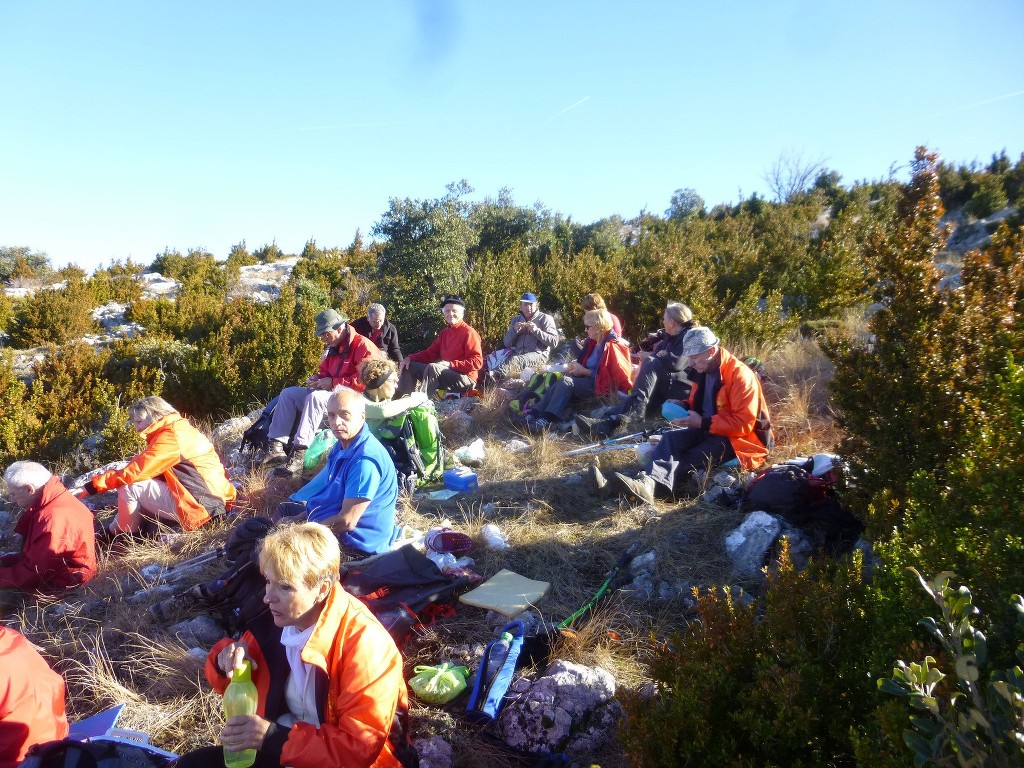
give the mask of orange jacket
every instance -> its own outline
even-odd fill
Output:
[[[65,713],[65,685],[63,679],[51,669],[31,644],[16,630],[0,625],[0,694],[0,768],[15,768],[25,756],[30,747],[48,741],[62,739],[68,735],[69,728]]]
[[[595,384],[595,393],[599,396],[606,396],[618,392],[627,393],[632,386],[634,375],[630,358],[628,345],[612,331],[606,338],[603,354],[598,366]],[[596,345],[594,341],[588,338],[577,359],[580,365],[585,365],[588,357]]]
[[[187,531],[197,529],[209,520],[212,514],[220,514],[233,508],[236,492],[211,442],[178,413],[171,413],[159,419],[141,432],[147,442],[147,448],[131,460],[123,469],[104,472],[92,478],[91,482],[98,492],[110,490],[136,482],[155,478],[165,481],[177,502],[177,512],[182,528]]]
[[[0,588],[12,587],[31,592],[55,593],[87,582],[95,575],[96,567],[94,525],[93,514],[76,497],[72,496],[59,479],[53,475],[45,484],[38,502],[23,513],[14,530],[24,538],[21,553],[4,556],[0,561]]]
[[[402,768],[388,737],[397,714],[404,717],[408,710],[408,696],[402,668],[402,659],[390,635],[364,605],[335,583],[312,634],[301,653],[301,658],[326,679],[326,700],[322,705],[320,728],[298,721],[287,732],[280,758],[281,764],[299,768],[324,768],[329,765],[356,768]],[[263,637],[263,647],[253,631],[246,631],[240,639],[248,644],[249,654],[256,663],[251,676],[259,695],[257,714],[271,721],[283,714],[283,678],[289,672],[280,641],[280,628],[272,633],[256,632]],[[217,654],[233,640],[225,638],[212,648],[206,664],[206,677],[217,691],[223,693],[229,681],[216,667]],[[277,690],[277,704],[267,701],[274,698],[273,688]]]
[[[723,348],[719,346],[721,385],[715,396],[716,412],[713,416],[704,416],[702,426],[712,434],[727,437],[743,469],[752,470],[763,463],[774,444],[768,410],[759,379],[750,368]],[[689,408],[700,413],[704,395],[700,390],[707,378],[699,374],[689,396]]]

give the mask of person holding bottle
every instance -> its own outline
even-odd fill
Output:
[[[206,666],[207,678],[217,691],[225,692],[233,672],[248,662],[258,695],[256,714],[230,717],[220,734],[221,746],[200,748],[179,758],[177,768],[221,768],[226,753],[256,749],[256,768],[320,768],[331,765],[397,768],[411,763],[412,747],[407,737],[408,696],[402,670],[402,659],[390,635],[365,606],[341,587],[339,580],[341,557],[338,541],[328,528],[316,522],[278,527],[263,540],[258,563],[267,583],[264,601],[270,610],[252,622],[237,642],[225,637],[211,649]]]

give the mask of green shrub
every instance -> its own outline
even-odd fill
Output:
[[[988,639],[972,624],[977,611],[970,591],[964,585],[955,591],[949,585],[950,573],[942,573],[929,583],[915,571],[921,585],[941,611],[941,618],[928,617],[920,622],[940,644],[945,655],[943,664],[937,665],[933,656],[908,664],[898,661],[891,678],[880,679],[877,684],[882,692],[908,698],[911,706],[921,715],[909,718],[913,727],[904,730],[904,740],[915,756],[915,764],[958,765],[964,768],[987,766],[1016,766],[1024,764],[1024,673],[1019,665],[1024,664],[1024,643],[1017,646],[1017,666],[988,673]],[[1019,627],[1024,631],[1024,599],[1016,593],[1011,602]]]
[[[88,285],[80,281],[69,281],[66,287],[42,289],[16,304],[14,320],[9,327],[11,345],[21,348],[52,344],[60,345],[79,339],[88,334],[95,332],[96,328],[91,312],[95,305],[94,294]]]
[[[534,290],[535,279],[528,255],[522,248],[517,247],[498,254],[484,253],[477,257],[468,274],[465,295],[467,306],[466,319],[481,335],[485,349],[494,349],[502,346],[504,334],[513,315],[519,310],[521,297],[525,292]],[[549,311],[549,306],[545,301],[544,310]]]
[[[628,695],[624,702],[627,715],[622,726],[622,740],[633,765],[644,768],[689,766],[816,766],[853,764],[854,734],[869,730],[877,700],[870,672],[874,656],[876,609],[871,592],[862,581],[859,555],[846,564],[813,564],[808,571],[796,572],[784,546],[777,569],[768,574],[763,600],[747,607],[734,601],[728,590],[716,590],[698,595],[696,614],[688,632],[674,636],[659,649],[650,671],[659,691],[653,700]]]
[[[965,210],[972,215],[979,218],[984,218],[1006,207],[1009,202],[1004,187],[1002,177],[989,173],[980,175],[976,189],[969,201],[965,206]]]

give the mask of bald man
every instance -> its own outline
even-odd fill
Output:
[[[278,511],[290,516],[324,524],[335,532],[343,549],[352,556],[364,556],[388,551],[398,536],[395,520],[395,507],[398,495],[397,475],[394,464],[386,448],[370,433],[365,421],[365,400],[361,393],[339,386],[332,393],[327,405],[328,425],[338,441],[328,454],[326,466],[309,484],[292,497],[305,504],[305,509],[300,511],[287,503]]]

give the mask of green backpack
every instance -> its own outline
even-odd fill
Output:
[[[427,484],[441,479],[445,468],[445,450],[436,412],[432,403],[427,403],[411,409],[387,421],[379,428],[377,436],[392,456],[402,486]]]
[[[562,373],[555,372],[537,373],[532,376],[527,384],[509,404],[509,408],[513,414],[522,415],[543,398],[548,389],[563,377]]]

